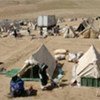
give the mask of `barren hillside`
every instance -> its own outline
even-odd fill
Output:
[[[100,11],[100,0],[0,0],[0,18],[28,18],[32,18],[38,16],[36,15],[51,14],[56,14],[58,16],[68,16],[66,17],[73,16],[98,16]]]

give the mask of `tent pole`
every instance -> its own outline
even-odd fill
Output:
[[[98,98],[98,92],[97,87],[98,89],[97,82],[97,77],[96,79],[96,95]]]

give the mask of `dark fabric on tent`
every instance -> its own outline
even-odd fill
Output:
[[[25,72],[24,71],[23,75],[20,76],[23,78],[39,78],[38,71],[39,71],[39,67],[40,66],[36,65],[30,68]]]
[[[4,73],[3,74],[9,77],[13,77],[14,75],[18,75],[16,74],[18,73],[20,69],[18,68],[14,68],[16,69],[11,69],[11,70]],[[24,81],[39,81],[39,75],[38,78],[34,78],[32,77],[33,78],[27,77],[20,78]],[[0,72],[0,74],[1,74],[1,73]]]
[[[81,23],[77,29],[76,31],[80,32],[84,30],[85,28],[82,23]]]

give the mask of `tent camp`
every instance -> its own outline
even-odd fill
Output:
[[[77,82],[77,85],[86,86],[98,87],[96,86],[100,87],[100,55],[93,45],[92,45],[86,53],[79,59],[79,63],[73,68],[73,80]]]
[[[28,66],[30,65],[26,66],[23,66],[23,67],[19,72],[18,74],[23,78],[38,78],[38,70],[40,66],[44,63],[48,66],[48,73],[50,76],[51,78],[53,75],[54,71],[56,67],[56,63],[55,60],[48,50],[45,45],[43,45],[33,54],[32,55],[30,59],[31,59],[31,64],[33,62],[34,63],[33,66]],[[38,62],[38,66],[37,64]]]

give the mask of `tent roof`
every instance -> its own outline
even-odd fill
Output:
[[[95,78],[100,77],[100,68],[99,70],[100,65],[98,65],[98,62],[100,64],[100,55],[93,45],[89,48],[89,49],[80,59],[78,65],[76,69],[76,73],[78,77],[84,76],[97,77]],[[93,75],[94,72],[95,75]]]
[[[34,62],[34,61],[38,63],[40,65],[44,63],[48,66],[48,73],[50,76],[51,78],[53,75],[54,71],[56,67],[56,61],[55,60],[48,50],[45,45],[43,45],[33,54],[32,54],[31,58],[28,59],[32,61]],[[25,72],[25,70],[30,69],[26,67],[28,66],[24,67],[20,70],[19,74],[21,74]],[[29,65],[28,67],[30,67]]]
[[[39,62],[40,65],[44,63],[47,65],[48,65],[48,72],[51,77],[52,77],[54,71],[56,66],[56,62],[54,58],[48,50],[44,44],[32,55],[32,58]]]

